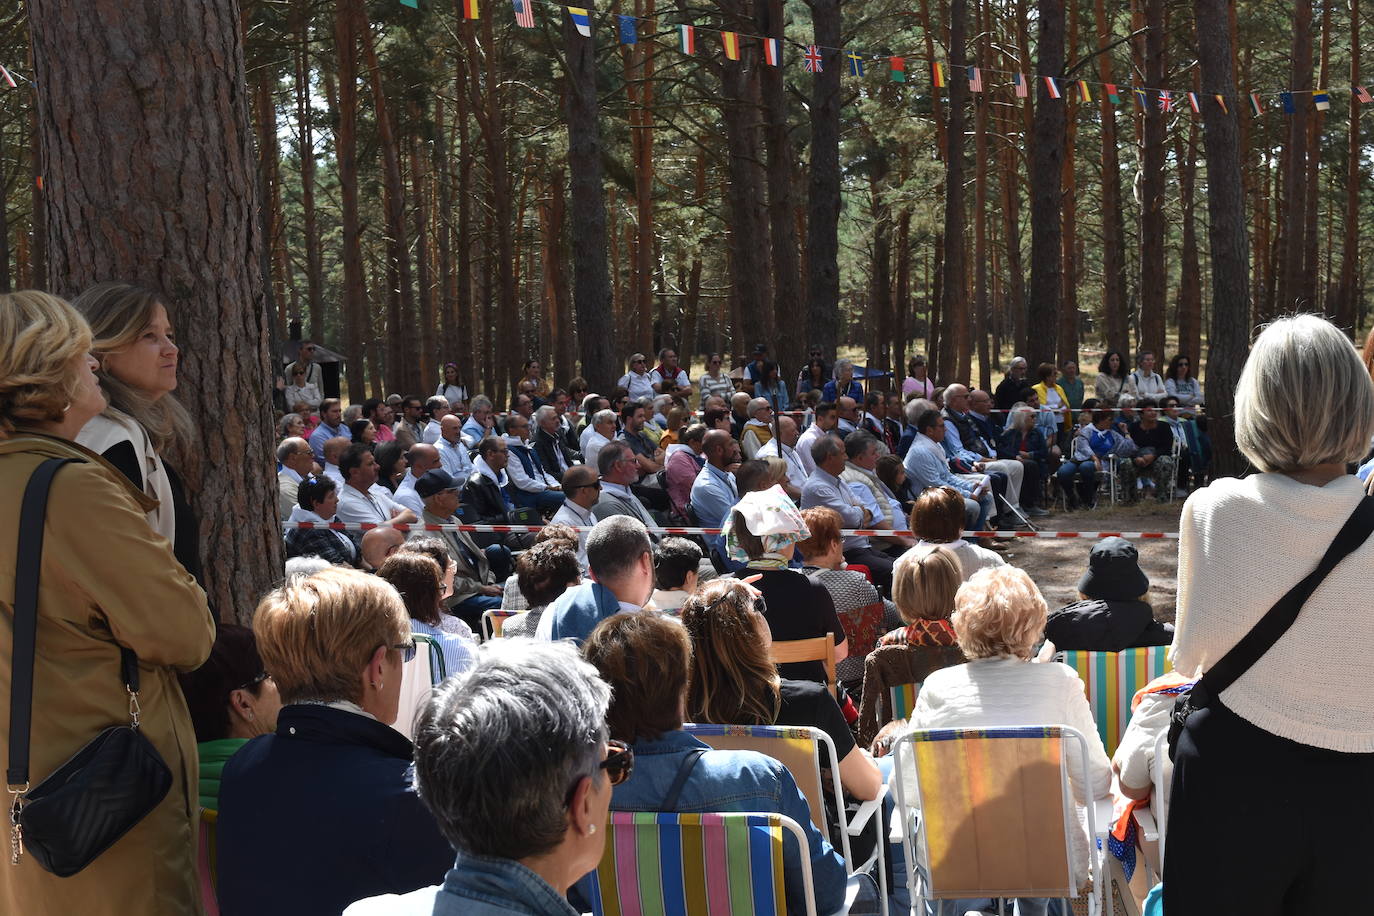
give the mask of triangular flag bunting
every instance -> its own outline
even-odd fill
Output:
[[[1316,109],[1320,111],[1326,111],[1330,109],[1330,99],[1328,94],[1324,91],[1313,93],[1313,99]]]
[[[861,77],[864,76],[864,63],[862,57],[856,52],[851,50],[846,52],[846,57],[848,61],[848,69],[849,75]]]
[[[0,65],[0,75],[9,88],[17,88],[17,84],[8,70],[2,65]]]
[[[905,65],[904,57],[889,57],[890,73],[890,81],[902,83],[906,82]]]
[[[982,93],[984,89],[980,68],[972,66],[967,68],[969,84],[969,88],[971,92]]]
[[[1050,98],[1057,99],[1061,99],[1061,93],[1057,85],[1054,77],[1046,76],[1043,79]]]
[[[479,5],[478,0],[463,0],[464,15],[467,20],[474,20],[480,18]]]
[[[1029,94],[1028,87],[1028,83],[1025,74],[1019,72],[1014,75],[1014,85],[1016,98],[1027,98]]]
[[[535,24],[532,9],[532,0],[512,0],[516,24],[520,27],[525,28],[533,28]]]
[[[688,55],[694,55],[696,50],[694,26],[687,24],[680,24],[679,31],[680,49],[681,53]]]
[[[763,44],[766,64],[773,66],[780,66],[781,62],[781,55],[780,40],[775,38],[763,38]]]
[[[1194,114],[1201,112],[1198,96],[1195,92],[1188,92],[1186,95],[1191,109]]]
[[[804,54],[805,66],[806,72],[819,73],[823,71],[822,55],[817,45],[808,45]]]
[[[726,56],[729,60],[738,61],[740,56],[739,47],[739,38],[737,33],[732,31],[726,31],[721,33],[722,44]]]
[[[1250,92],[1249,96],[1253,114],[1257,116],[1261,115],[1264,110],[1261,102],[1259,93],[1255,92]]]
[[[571,20],[580,34],[585,37],[590,37],[591,33],[591,25],[588,10],[585,8],[567,7]]]
[[[621,44],[632,45],[637,44],[637,25],[635,17],[626,15],[618,15],[619,40]]]
[[[1087,103],[1092,102],[1093,100],[1088,82],[1084,80],[1077,81],[1080,94],[1080,101]]]
[[[1365,86],[1356,86],[1354,89],[1356,97],[1361,103],[1368,104],[1374,102],[1374,98]]]
[[[1216,100],[1223,113],[1229,113],[1224,97],[1220,94],[1216,94],[1214,97]]]
[[[401,5],[409,7],[415,9],[419,9],[419,5],[418,0],[400,0]]]

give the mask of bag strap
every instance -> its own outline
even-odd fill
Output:
[[[1228,688],[1273,647],[1295,621],[1303,605],[1332,570],[1346,557],[1366,541],[1374,531],[1374,498],[1366,495],[1340,530],[1316,568],[1282,597],[1249,632],[1204,674],[1200,682],[1209,696],[1215,697]]]
[[[54,476],[62,466],[81,459],[51,458],[41,463],[30,477],[22,499],[18,531],[14,610],[10,712],[9,759],[6,778],[10,792],[26,792],[28,780],[40,567],[44,537],[47,500]],[[131,694],[136,694],[139,687],[137,657],[131,650],[121,647],[121,666],[124,683]]]
[[[661,811],[670,812],[675,809],[682,789],[688,777],[706,749],[700,748],[690,750],[680,765],[675,777],[659,807]]]

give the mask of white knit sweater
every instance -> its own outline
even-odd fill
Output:
[[[1265,473],[1242,479],[1223,478],[1196,492],[1185,502],[1180,527],[1177,620],[1172,655],[1176,670],[1196,677],[1212,666],[1294,585],[1313,570],[1363,495],[1361,483],[1345,475],[1320,488],[1296,482],[1283,474]],[[1302,608],[1294,625],[1260,661],[1220,696],[1226,706],[1247,721],[1271,733],[1300,743],[1345,752],[1374,753],[1374,615],[1371,611],[1370,587],[1374,582],[1374,541],[1373,537],[1330,573]]]

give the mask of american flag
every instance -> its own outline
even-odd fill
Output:
[[[518,26],[525,28],[533,28],[535,24],[531,4],[531,0],[512,0],[515,16],[515,20]]]
[[[984,88],[980,68],[971,66],[967,68],[968,73],[969,87],[971,92],[983,92]]]
[[[1374,96],[1372,96],[1366,87],[1362,86],[1355,87],[1357,99],[1362,103],[1367,104],[1374,102]]]
[[[822,56],[817,46],[811,45],[807,47],[805,54],[805,68],[806,72],[820,73],[823,69]]]

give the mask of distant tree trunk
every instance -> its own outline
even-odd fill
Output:
[[[566,173],[559,167],[549,177],[544,203],[541,207],[541,225],[542,257],[546,280],[546,295],[551,301],[549,327],[550,347],[553,357],[553,376],[559,379],[562,386],[575,375],[575,336],[568,282],[564,272],[563,241],[566,223]]]
[[[450,348],[445,355],[445,361],[458,361],[461,354],[470,354],[469,359],[459,363],[459,378],[467,381],[470,394],[476,394],[479,377],[478,363],[471,356],[474,352],[474,317],[476,309],[476,289],[473,276],[473,261],[476,249],[472,243],[475,230],[471,210],[472,200],[475,194],[473,186],[474,156],[473,145],[469,140],[466,67],[460,62],[455,74],[455,122],[458,140],[457,198],[458,202],[454,236],[458,246],[456,253],[457,292],[456,307],[456,321]]]
[[[29,280],[27,285],[31,288],[42,288],[46,285],[48,274],[48,201],[45,193],[43,165],[44,161],[42,148],[43,136],[39,121],[40,116],[39,105],[32,103],[29,107],[30,152],[31,225],[29,258]],[[34,17],[31,7],[30,15],[31,23]],[[34,60],[35,70],[37,66],[36,51]]]
[[[974,97],[975,139],[974,270],[974,324],[979,364],[978,387],[990,391],[992,354],[989,349],[988,319],[990,310],[987,230],[988,218],[987,206],[989,157],[988,144],[988,129],[990,93],[986,90]],[[976,22],[980,23],[978,44],[980,60],[988,60],[987,26],[985,22],[987,5],[986,0],[976,6]]]
[[[302,200],[302,231],[304,235],[308,322],[308,335],[318,341],[324,336],[323,273],[315,198],[315,176],[316,170],[310,80],[310,18],[308,8],[303,1],[296,12],[297,19],[298,45],[294,52],[295,97]]]
[[[1186,147],[1180,131],[1175,134],[1175,155],[1178,163],[1182,218],[1182,230],[1180,244],[1181,272],[1177,306],[1178,336],[1178,353],[1186,356],[1196,365],[1200,359],[1202,306],[1201,297],[1201,272],[1198,253],[1195,212],[1195,183],[1197,167],[1197,144],[1198,124],[1196,118],[1190,118]]]
[[[1161,362],[1164,356],[1167,285],[1165,246],[1167,227],[1165,205],[1166,120],[1156,93],[1151,92],[1143,114],[1142,153],[1140,187],[1142,195],[1140,225],[1140,341],[1142,349],[1152,350]],[[1146,86],[1156,87],[1165,85],[1166,61],[1166,27],[1165,0],[1143,0],[1146,31],[1144,38],[1144,76]]]
[[[276,487],[260,466],[273,447],[269,323],[259,257],[263,243],[255,217],[256,195],[252,135],[236,4],[227,0],[188,4],[173,0],[151,0],[113,16],[100,6],[29,0],[36,80],[43,88],[36,101],[50,214],[46,237],[50,289],[69,296],[98,281],[116,278],[155,287],[166,295],[183,350],[178,397],[194,418],[198,434],[190,449],[168,456],[183,475],[199,519],[205,585],[211,601],[227,618],[279,580],[282,558]],[[138,86],[139,92],[109,93],[111,84]]]
[[[344,279],[342,304],[345,355],[350,363],[347,375],[348,401],[360,404],[366,397],[364,339],[376,339],[367,331],[368,319],[367,293],[363,261],[359,212],[357,150],[358,70],[357,44],[362,0],[337,0],[335,25],[335,44],[338,67],[337,123],[335,142],[341,201],[342,253]],[[377,348],[374,342],[368,349]]]
[[[941,293],[942,335],[938,361],[939,371],[952,381],[963,381],[969,378],[970,345],[967,289],[963,282],[966,266],[964,167],[965,109],[969,94],[965,45],[967,25],[966,0],[951,0],[949,18],[950,31],[948,96],[949,100],[945,178],[945,213],[944,217],[945,259],[945,281]]]
[[[721,118],[726,134],[728,184],[726,194],[733,231],[730,237],[732,283],[738,293],[741,322],[735,329],[736,351],[750,352],[755,344],[769,343],[772,329],[771,314],[769,235],[765,212],[761,209],[766,181],[759,167],[763,160],[758,112],[757,60],[747,60],[757,53],[752,49],[741,47],[741,61],[724,60],[720,65],[721,93]],[[747,11],[736,8],[735,15],[743,18]]]
[[[1322,311],[1318,281],[1321,271],[1319,260],[1319,237],[1318,217],[1321,175],[1318,168],[1320,159],[1319,142],[1327,116],[1326,110],[1314,110],[1310,117],[1306,118],[1308,159],[1304,185],[1307,190],[1304,231],[1303,269],[1301,275],[1300,294],[1304,311]],[[1323,8],[1318,69],[1319,79],[1316,85],[1322,87],[1328,86],[1331,4],[1324,3]]]
[[[567,85],[568,163],[571,180],[573,286],[582,374],[593,391],[609,392],[619,374],[613,348],[614,332],[611,311],[611,290],[606,258],[608,246],[606,209],[603,186],[603,147],[599,132],[594,38],[583,38],[568,17],[564,15],[562,25],[568,73]]]
[[[1061,360],[1077,360],[1079,340],[1078,313],[1078,284],[1079,274],[1077,217],[1076,142],[1079,99],[1072,90],[1065,87],[1066,125],[1064,144],[1062,215],[1062,296],[1058,329],[1057,351]],[[1067,54],[1076,56],[1078,52],[1078,5],[1076,0],[1069,0],[1066,17],[1068,22]]]
[[[437,201],[436,226],[436,252],[438,273],[440,330],[436,336],[439,347],[439,365],[455,359],[460,348],[456,337],[457,313],[459,308],[458,287],[452,247],[454,235],[452,199],[452,181],[447,122],[447,100],[436,97],[435,104],[433,164],[437,179],[436,197]],[[426,328],[427,332],[433,334],[433,328]]]
[[[789,120],[783,67],[764,66],[759,73],[766,148],[769,234],[771,251],[773,301],[770,308],[779,326],[787,328],[788,333],[776,335],[773,357],[790,372],[803,364],[807,342],[806,311],[797,307],[803,300],[799,240],[794,215],[796,202],[792,191],[794,150],[789,138]],[[760,32],[766,36],[781,36],[784,19],[782,0],[760,0]]]
[[[1246,228],[1238,138],[1237,105],[1223,113],[1219,106],[1209,105],[1203,107],[1204,139],[1207,160],[1209,229],[1212,283],[1212,320],[1209,334],[1207,408],[1210,435],[1213,441],[1214,471],[1218,476],[1239,474],[1246,464],[1234,446],[1234,390],[1249,349],[1249,281]],[[1228,0],[1195,0],[1194,10],[1204,97],[1220,93],[1227,98],[1236,98],[1232,58],[1232,35],[1228,20]]]
[[[1275,312],[1284,312],[1311,307],[1303,300],[1305,281],[1303,274],[1306,249],[1307,192],[1317,190],[1307,188],[1308,122],[1310,116],[1313,59],[1312,42],[1313,0],[1295,0],[1293,22],[1292,68],[1288,83],[1300,108],[1298,115],[1286,118],[1288,130],[1286,150],[1287,160],[1283,175],[1283,218],[1278,288]]]
[[[839,340],[839,311],[838,228],[841,199],[841,175],[839,158],[841,54],[841,0],[807,0],[812,13],[814,41],[823,49],[823,71],[814,75],[810,107],[811,145],[807,230],[807,310],[811,344],[822,348],[828,360],[833,360]]]
[[[1101,214],[1104,328],[1102,338],[1107,350],[1130,351],[1124,303],[1126,272],[1122,232],[1122,212],[1116,108],[1103,88],[1100,93],[1102,179],[1101,184]],[[1113,39],[1109,28],[1104,0],[1094,0],[1094,14],[1099,50],[1105,48]],[[1102,53],[1098,56],[1099,78],[1104,84],[1112,81],[1112,62],[1110,54]]]
[[[12,289],[9,237],[10,226],[7,206],[0,206],[0,293],[9,293]],[[3,131],[0,131],[0,161],[4,161],[5,143]],[[9,187],[8,183],[0,183],[0,192],[8,196]]]
[[[1065,131],[1065,108],[1063,100],[1051,100],[1043,80],[1037,79],[1031,171],[1031,283],[1028,318],[1029,332],[1025,356],[1032,367],[1043,362],[1056,362],[1056,335],[1047,330],[1059,327],[1063,277],[1062,272],[1061,181],[1063,167]],[[1038,0],[1038,74],[1058,77],[1063,73],[1065,60],[1065,14],[1063,0]]]
[[[1348,145],[1342,255],[1333,311],[1335,322],[1341,328],[1354,332],[1358,325],[1356,279],[1359,260],[1359,229],[1361,170],[1361,136],[1359,114],[1360,102],[1352,91],[1349,102]],[[1361,60],[1360,41],[1360,0],[1350,0],[1350,81],[1352,85],[1358,84]]]
[[[409,354],[409,361],[417,366],[414,373],[418,378],[423,390],[437,383],[437,379],[442,377],[435,364],[437,338],[429,331],[437,327],[435,290],[431,266],[429,223],[429,191],[428,158],[422,149],[423,140],[411,135],[410,175],[415,203],[412,216],[414,229],[416,270],[419,308],[419,327],[424,332],[416,335],[420,346]],[[418,108],[412,109],[412,117],[418,120],[422,115]]]

